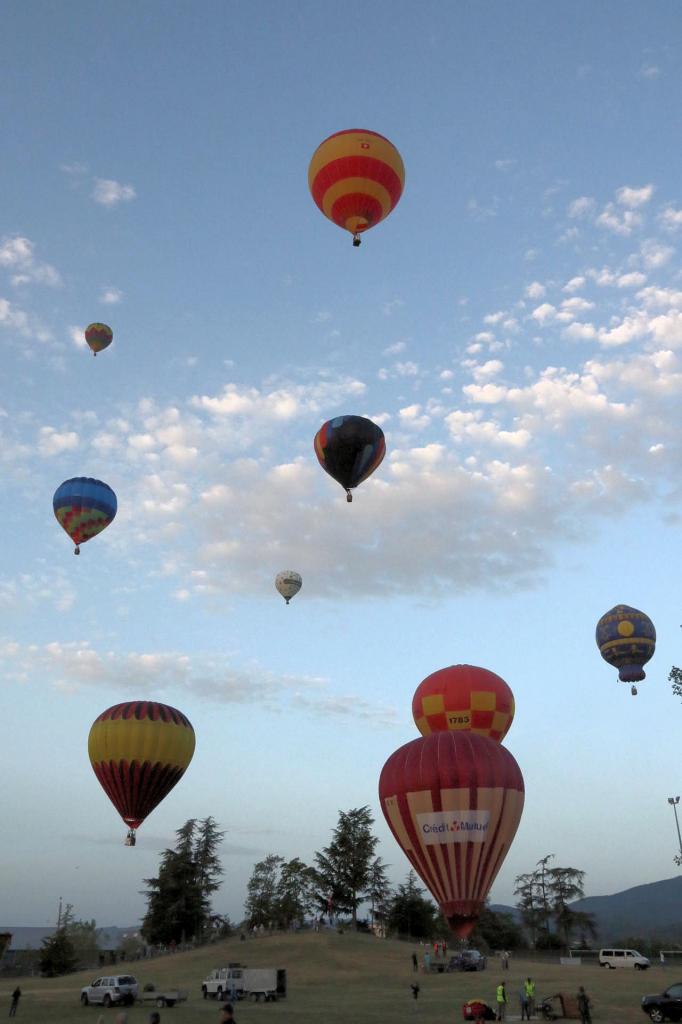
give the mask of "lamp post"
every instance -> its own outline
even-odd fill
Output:
[[[675,862],[678,866],[682,866],[682,834],[681,836],[677,810],[677,806],[680,801],[680,796],[668,798],[668,802],[673,808],[678,838],[680,853],[674,857]]]

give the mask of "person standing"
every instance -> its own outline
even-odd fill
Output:
[[[414,972],[418,972],[418,958],[416,952],[412,952],[412,958],[413,970]]]
[[[519,991],[519,998],[521,1010],[521,1021],[526,1020],[530,1020],[530,1008],[529,999],[526,990],[525,985],[522,985]]]
[[[423,958],[424,962],[424,970],[426,974],[430,973],[431,963],[431,955],[429,949],[425,950]]]
[[[411,989],[414,1002],[413,1003],[413,1008],[416,1013],[418,1006],[418,1000],[420,989],[418,982],[416,982],[411,984]]]
[[[665,956],[663,950],[660,950],[659,955],[660,966],[665,969]]]
[[[591,1007],[590,999],[583,986],[580,986],[577,996],[577,1003],[580,1014],[581,1024],[592,1024],[590,1011]]]
[[[506,993],[505,983],[502,982],[498,984],[496,991],[497,1011],[497,1015],[496,1019],[499,1021],[504,1021],[505,1019],[507,998]]]
[[[18,1006],[21,995],[21,990],[18,985],[12,993],[11,998],[11,1002],[9,1012],[10,1017],[16,1016]]]
[[[529,976],[524,983],[524,988],[528,1001],[529,1012],[528,1013],[528,1020],[535,1012],[535,1000],[536,986],[534,981]]]

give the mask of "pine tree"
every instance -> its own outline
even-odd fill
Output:
[[[42,974],[48,977],[53,977],[70,973],[77,968],[77,958],[72,944],[64,927],[60,927],[52,936],[43,940],[39,956],[39,965]]]
[[[210,922],[212,893],[219,887],[218,879],[222,873],[217,848],[224,834],[218,830],[212,817],[199,822],[192,818],[176,831],[177,840],[175,850],[166,849],[162,855],[158,877],[144,880],[149,890],[147,894],[147,910],[141,930],[148,942],[155,944],[179,943],[202,937]]]
[[[370,890],[372,864],[378,840],[370,830],[374,822],[368,806],[361,808],[339,813],[338,824],[334,830],[332,842],[320,852],[315,854],[317,899],[323,910],[327,909],[330,901],[335,911],[351,912],[353,924],[357,929],[357,910],[360,903],[368,897]]]

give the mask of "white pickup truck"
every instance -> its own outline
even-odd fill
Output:
[[[202,982],[202,993],[204,998],[231,999],[238,1000],[248,998],[255,1000],[274,1001],[286,997],[287,987],[286,969],[273,968],[249,968],[240,964],[232,964],[227,967],[213,970]]]

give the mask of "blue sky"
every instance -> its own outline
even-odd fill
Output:
[[[491,895],[511,903],[514,878],[547,853],[586,871],[586,894],[600,894],[673,875],[676,837],[667,797],[679,791],[679,708],[666,678],[680,656],[679,557],[682,363],[679,5],[618,3],[343,3],[63,4],[37,3],[9,8],[1,44],[3,157],[0,167],[0,504],[6,539],[0,567],[4,822],[12,827],[0,853],[7,923],[51,922],[60,895],[101,924],[132,924],[144,911],[139,885],[187,817],[213,815],[225,828],[225,884],[215,906],[239,920],[251,866],[270,852],[309,860],[328,840],[340,809],[370,805],[392,879],[401,882],[409,867],[383,823],[377,797],[378,774],[390,752],[416,735],[409,707],[420,679],[446,665],[467,661],[501,673],[515,692],[518,716],[505,742],[525,773],[527,804],[517,838]],[[86,745],[91,721],[110,704],[139,697],[164,700],[186,712],[197,732],[197,752],[184,780],[142,827],[135,851],[121,846],[122,826],[90,770]],[[405,195],[391,217],[366,236],[359,250],[317,210],[307,190],[307,162],[322,138],[348,126],[378,130],[398,146],[406,167]],[[311,440],[324,419],[343,413],[369,415],[385,429],[389,454],[351,506],[316,463]],[[659,647],[635,700],[598,655],[593,629],[600,614],[621,601],[645,610],[657,624]],[[118,519],[75,560],[50,506],[55,487],[74,474],[101,477],[119,495]],[[115,343],[95,360],[83,346],[82,329],[93,319],[112,324]],[[273,588],[274,576],[285,567],[302,572],[304,588],[287,609]]]

